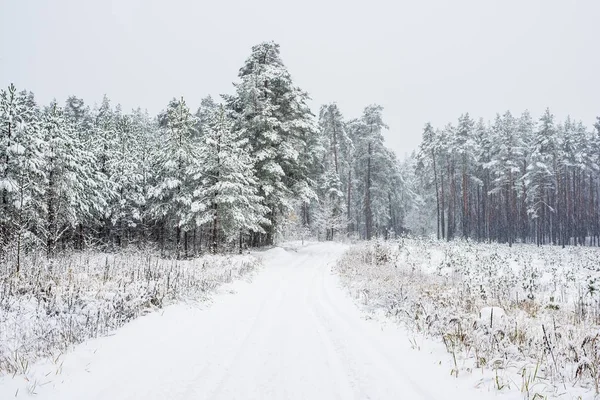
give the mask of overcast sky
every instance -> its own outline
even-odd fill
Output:
[[[296,83],[311,94],[315,113],[321,103],[336,101],[347,118],[359,116],[364,106],[375,102],[385,106],[385,119],[391,129],[385,134],[389,145],[402,157],[418,146],[425,121],[440,127],[467,111],[473,116],[492,119],[496,112],[530,110],[536,119],[547,105],[561,119],[568,113],[590,126],[600,111],[600,1],[540,0],[441,0],[437,1],[273,0],[118,0],[112,1],[54,0],[0,0],[0,85],[5,88],[10,82],[34,92],[39,102],[47,104],[53,97],[62,102],[73,93],[91,104],[99,102],[104,93],[127,109],[139,106],[157,114],[172,97],[183,95],[194,110],[204,96],[231,92],[237,73],[253,44],[272,39],[280,44],[282,56]]]

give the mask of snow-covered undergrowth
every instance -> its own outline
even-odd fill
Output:
[[[0,373],[26,373],[32,362],[41,357],[56,358],[70,346],[91,338],[109,334],[115,329],[138,316],[178,300],[202,299],[205,295],[223,283],[229,282],[254,270],[260,261],[250,255],[209,255],[186,261],[166,260],[140,253],[107,254],[87,252],[60,257],[50,263],[42,256],[32,256],[25,259],[17,276],[8,268],[12,263],[0,264]]]
[[[456,376],[479,373],[495,390],[523,392],[524,398],[539,399],[564,394],[584,398],[598,393],[600,382],[600,249],[584,247],[538,247],[527,245],[513,246],[459,242],[448,243],[423,239],[402,239],[395,242],[372,242],[354,246],[338,261],[337,268],[343,282],[358,299],[370,309],[384,310],[387,316],[397,319],[406,325],[414,338],[427,337],[433,337],[443,342],[449,354],[450,373]]]

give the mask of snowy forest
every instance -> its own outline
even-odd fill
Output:
[[[382,132],[386,127],[381,106],[369,105],[358,118],[346,120],[335,103],[322,106],[317,117],[306,104],[310,95],[295,85],[280,56],[279,44],[267,41],[254,47],[240,70],[233,95],[223,95],[220,102],[206,96],[197,110],[191,110],[184,98],[173,98],[156,117],[138,108],[128,113],[105,96],[100,105],[91,107],[78,97],[71,95],[63,106],[55,101],[45,106],[38,105],[33,93],[10,86],[0,92],[0,187],[1,191],[0,230],[0,254],[15,254],[18,271],[20,256],[32,249],[44,249],[50,258],[59,251],[92,247],[111,250],[132,245],[153,245],[178,258],[190,257],[204,251],[216,252],[273,243],[276,235],[317,236],[324,241],[340,234],[369,239],[402,231],[406,202],[401,166],[394,153],[385,146]]]
[[[365,239],[386,238],[409,231],[419,235],[437,234],[438,239],[468,238],[512,244],[517,241],[559,245],[600,244],[600,118],[592,131],[569,117],[558,123],[548,109],[537,121],[526,111],[517,118],[507,111],[490,124],[463,114],[456,123],[437,129],[426,123],[419,150],[401,162],[385,144],[383,107],[369,104],[358,118],[346,119],[335,103],[323,105],[315,116],[308,104],[310,95],[295,85],[282,60],[278,43],[265,42],[253,47],[250,55],[240,69],[233,93],[218,100],[206,96],[194,112],[183,98],[173,98],[156,117],[139,108],[127,113],[105,96],[100,105],[90,106],[74,95],[63,104],[38,105],[33,93],[10,86],[0,92],[0,169],[1,173],[0,254],[19,257],[32,249],[44,249],[48,256],[69,249],[81,250],[89,247],[107,249],[152,245],[177,258],[186,258],[207,251],[216,252],[272,244],[276,237],[310,237],[328,241],[340,236]]]
[[[426,123],[418,153],[414,153],[410,162],[414,168],[414,188],[419,191],[420,208],[426,213],[417,212],[412,218],[414,226],[421,231],[437,231],[437,237],[450,240],[458,237],[512,244],[517,241],[541,244],[568,245],[600,244],[600,116],[591,131],[582,123],[568,117],[559,123],[548,108],[537,121],[526,111],[516,118],[509,111],[497,115],[493,123],[485,123],[483,119],[473,120],[468,113],[460,116],[456,125],[450,124],[438,129]]]

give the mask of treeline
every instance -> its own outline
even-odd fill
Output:
[[[91,108],[76,96],[69,97],[63,107],[54,100],[49,106],[39,107],[32,92],[19,91],[12,85],[0,92],[0,256],[13,251],[18,261],[24,252],[43,247],[51,258],[58,251],[73,249],[81,250],[91,245],[111,248],[152,243],[180,257],[192,256],[202,251],[271,244],[277,234],[318,235],[325,240],[340,234],[369,238],[401,230],[405,204],[401,201],[402,181],[396,156],[384,146],[381,106],[368,106],[360,118],[345,121],[335,103],[323,106],[317,119],[307,105],[309,95],[295,85],[281,59],[278,44],[267,42],[255,46],[240,71],[233,95],[223,96],[221,105],[209,97],[203,99],[198,111],[192,112],[183,98],[173,99],[156,118],[139,109],[127,113],[104,97],[101,105]]]
[[[485,123],[482,119],[475,121],[467,114],[461,115],[456,125],[449,124],[439,130],[426,123],[420,148],[414,159],[416,176],[422,185],[422,200],[434,209],[438,238],[452,239],[456,237],[511,243],[518,242],[530,242],[538,244],[571,245],[600,244],[600,118],[591,132],[585,125],[568,117],[562,122],[557,122],[549,109],[536,122],[527,111],[517,117],[508,112],[496,116],[494,123]]]

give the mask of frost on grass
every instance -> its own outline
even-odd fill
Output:
[[[338,261],[337,268],[343,282],[355,297],[371,309],[384,310],[387,315],[402,322],[415,334],[437,338],[443,342],[450,356],[453,376],[480,370],[486,376],[491,376],[489,384],[499,390],[519,390],[531,399],[538,393],[558,395],[564,391],[600,392],[600,250],[593,248],[574,247],[563,249],[555,247],[539,248],[527,245],[509,247],[492,244],[449,243],[419,239],[404,239],[394,242],[372,242],[354,246]]]
[[[60,257],[49,262],[42,256],[32,256],[26,259],[18,276],[8,271],[7,263],[0,267],[0,373],[25,373],[35,359],[48,356],[55,358],[70,346],[91,338],[106,335],[134,318],[178,300],[200,299],[221,284],[242,276],[251,271],[257,266],[258,260],[250,255],[210,255],[187,261],[166,260],[139,253],[106,254],[98,253],[82,253]]]

